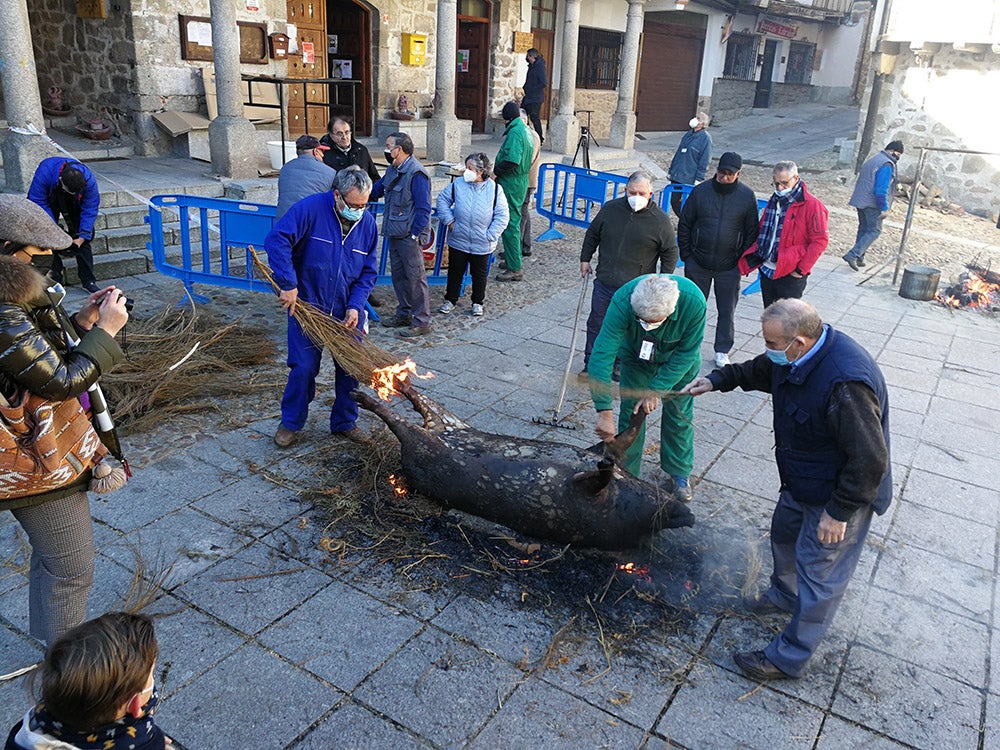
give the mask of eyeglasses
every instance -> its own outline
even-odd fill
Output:
[[[345,131],[331,131],[331,134],[335,137],[349,137],[351,134],[351,130],[347,130]]]
[[[794,176],[782,181],[775,180],[773,184],[775,188],[780,190],[787,189],[793,187],[796,183],[798,178]]]
[[[739,172],[722,169],[716,171],[721,176],[727,178],[735,177]]]
[[[342,202],[349,208],[357,210],[363,210],[367,208],[367,202],[363,202],[359,205],[360,204],[353,204],[346,201],[343,196],[339,196]]]

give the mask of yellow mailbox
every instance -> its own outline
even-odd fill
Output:
[[[414,66],[424,65],[426,57],[427,34],[406,33],[402,33],[402,64]]]

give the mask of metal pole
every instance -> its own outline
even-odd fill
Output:
[[[897,255],[894,273],[892,280],[892,286],[896,285],[898,276],[903,262],[903,258],[915,208],[918,199],[924,166],[928,150],[922,147],[916,169],[906,216],[899,248]]]

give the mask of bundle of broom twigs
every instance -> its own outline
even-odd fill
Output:
[[[363,384],[368,384],[371,380],[373,371],[398,363],[397,357],[370,342],[360,329],[347,325],[324,313],[313,305],[300,299],[296,301],[293,317],[299,324],[305,333],[316,345],[327,349],[343,370]],[[281,291],[269,267],[261,261],[254,249],[249,247],[254,265],[261,276],[271,284],[277,294]]]

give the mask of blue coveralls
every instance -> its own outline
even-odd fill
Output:
[[[305,198],[293,205],[265,238],[265,248],[274,277],[282,290],[298,288],[298,299],[311,303],[334,318],[343,319],[348,308],[358,310],[360,328],[365,324],[365,303],[377,279],[377,226],[374,217],[368,212],[344,234],[336,212],[334,193],[330,191]],[[289,316],[287,336],[289,373],[281,404],[281,421],[286,428],[293,431],[302,430],[308,415],[308,407],[315,394],[315,379],[319,371],[322,349],[311,342],[294,319]],[[349,393],[359,384],[334,361],[336,372],[335,398],[330,417],[330,431],[334,433],[353,429],[359,410]]]

